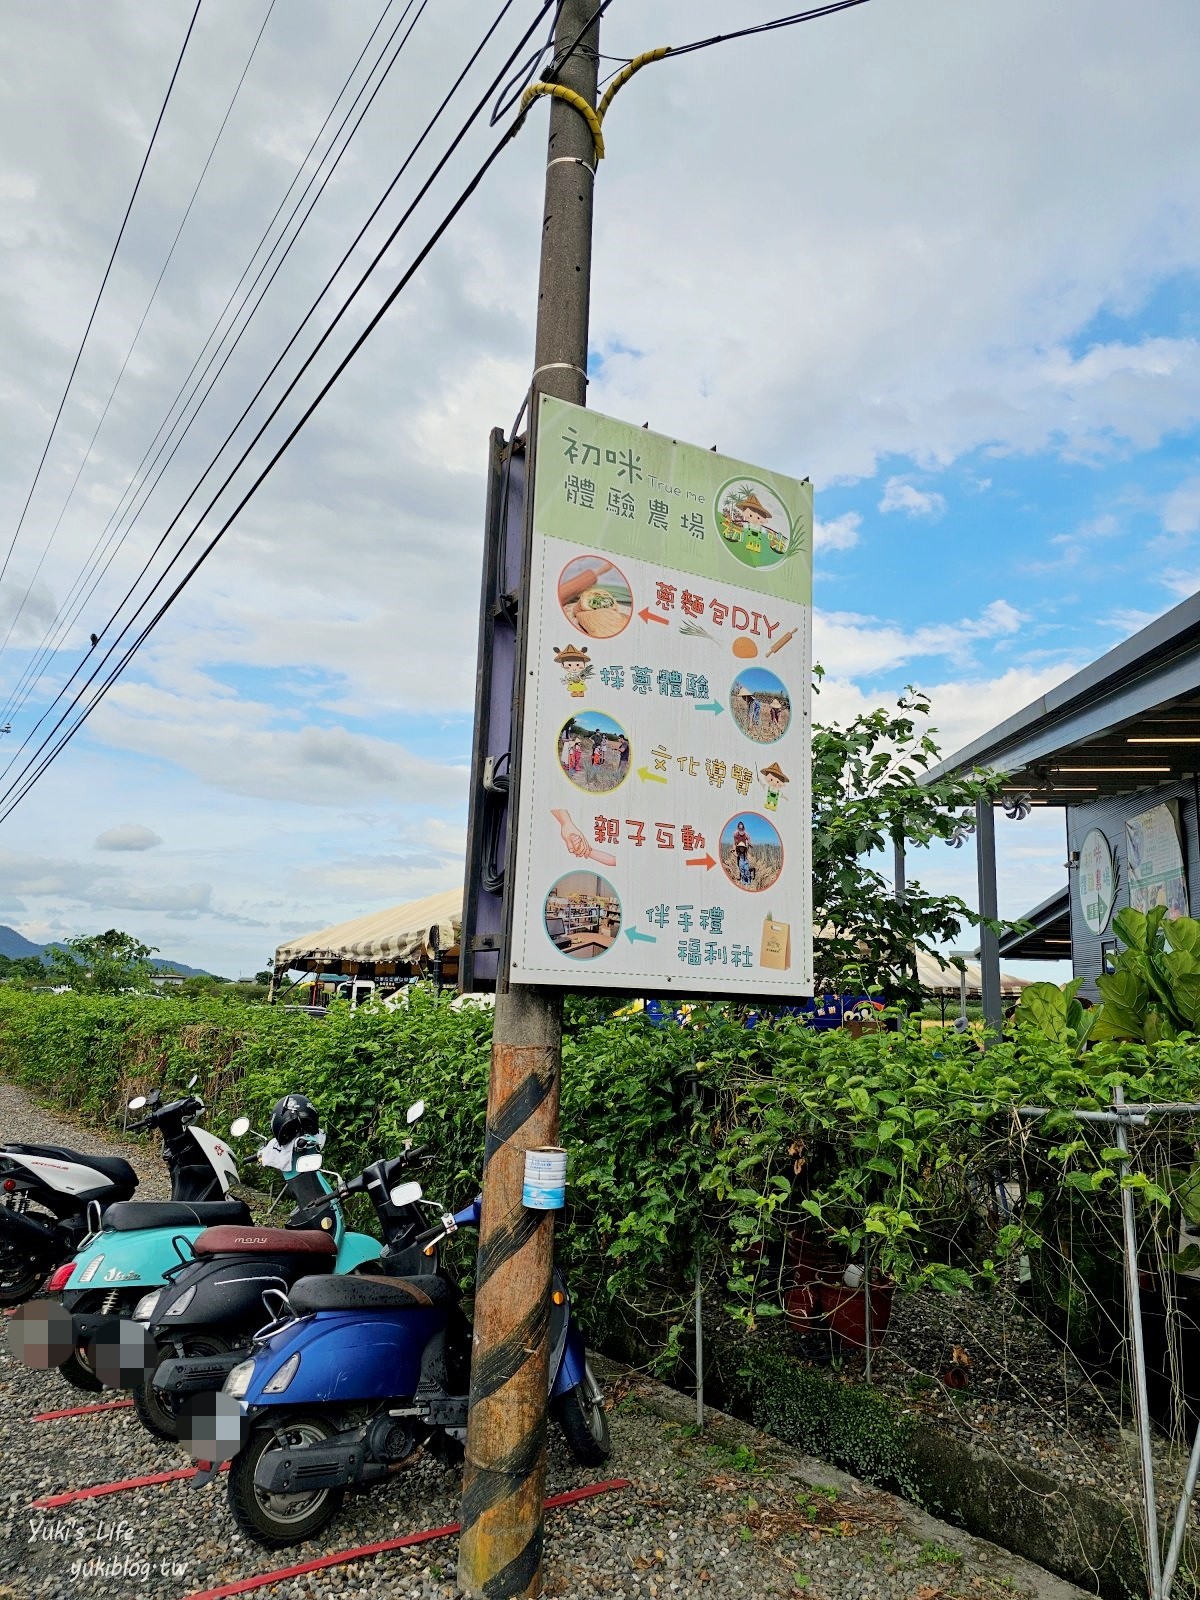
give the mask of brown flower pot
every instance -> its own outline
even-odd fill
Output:
[[[815,1291],[816,1302],[831,1332],[848,1351],[863,1351],[866,1347],[866,1291],[861,1287],[853,1289],[843,1284],[835,1285],[821,1284]],[[871,1333],[871,1349],[878,1349],[882,1344],[890,1321],[894,1292],[894,1285],[883,1283],[870,1285]]]

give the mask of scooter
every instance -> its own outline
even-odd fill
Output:
[[[161,1438],[178,1438],[180,1406],[202,1392],[219,1390],[229,1372],[243,1359],[275,1298],[281,1301],[300,1276],[351,1272],[380,1261],[381,1243],[375,1236],[345,1230],[340,1196],[347,1193],[387,1191],[387,1169],[401,1167],[405,1158],[370,1169],[368,1183],[358,1180],[334,1190],[322,1173],[319,1145],[324,1139],[301,1135],[282,1147],[276,1139],[262,1139],[258,1162],[284,1172],[285,1188],[298,1205],[284,1227],[217,1227],[204,1230],[191,1245],[192,1258],[168,1271],[166,1287],[146,1294],[132,1312],[158,1347],[159,1358],[133,1393],[135,1410],[143,1426]],[[238,1118],[230,1129],[237,1138],[251,1131],[247,1118]],[[422,1115],[425,1106],[420,1101],[407,1112],[410,1126]],[[401,1218],[415,1234],[422,1220]],[[393,1218],[381,1214],[387,1240]]]
[[[0,1147],[0,1306],[15,1306],[35,1296],[51,1270],[75,1254],[110,1205],[130,1201],[139,1183],[135,1170],[124,1158],[87,1155],[66,1146],[10,1143]],[[130,1109],[149,1108],[138,1129],[157,1129],[162,1135],[174,1202],[200,1202],[222,1198],[226,1188],[210,1154],[211,1136],[188,1125],[202,1104],[189,1097],[163,1104],[158,1091],[130,1102]]]
[[[443,1212],[439,1225],[416,1238],[426,1258],[425,1271],[412,1276],[309,1277],[298,1280],[288,1297],[292,1317],[265,1330],[254,1354],[229,1373],[220,1401],[240,1408],[240,1448],[233,1456],[228,1482],[228,1500],[239,1527],[260,1545],[277,1550],[316,1536],[335,1518],[348,1487],[367,1488],[412,1465],[425,1445],[448,1456],[460,1450],[466,1436],[472,1331],[459,1306],[457,1288],[437,1262],[437,1246],[460,1227],[479,1225],[480,1197],[457,1213]],[[602,1392],[591,1372],[563,1278],[555,1270],[549,1313],[551,1404],[577,1460],[596,1465],[608,1457],[609,1439]],[[419,1183],[400,1184],[389,1196],[394,1207],[416,1204],[422,1197]]]
[[[168,1270],[184,1259],[183,1251],[205,1228],[225,1224],[239,1226],[251,1223],[250,1211],[243,1200],[227,1198],[230,1183],[239,1181],[238,1169],[228,1144],[193,1122],[206,1108],[194,1095],[164,1107],[157,1092],[130,1100],[129,1110],[149,1109],[148,1115],[128,1131],[139,1131],[167,1120],[174,1134],[164,1139],[174,1198],[170,1202],[120,1201],[91,1211],[92,1230],[71,1259],[54,1270],[46,1281],[46,1293],[57,1295],[72,1316],[72,1353],[57,1369],[73,1386],[93,1393],[102,1388],[88,1351],[93,1339],[129,1315],[148,1289],[163,1286]]]

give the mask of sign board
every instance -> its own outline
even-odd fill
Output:
[[[1113,909],[1114,875],[1112,853],[1107,837],[1098,829],[1094,828],[1087,833],[1081,846],[1078,867],[1078,896],[1085,924],[1091,933],[1100,936],[1107,926]]]
[[[810,710],[812,498],[810,485],[543,396],[536,415],[523,706],[509,972],[515,982],[788,997],[811,995]]]
[[[1177,802],[1167,802],[1135,817],[1127,818],[1125,823],[1130,907],[1145,913],[1157,905],[1167,906],[1168,919],[1188,914],[1188,896],[1181,848]]]

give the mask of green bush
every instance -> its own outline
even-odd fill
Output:
[[[1021,1132],[1013,1109],[1029,1102],[1062,1109],[1105,1105],[1119,1082],[1130,1099],[1200,1100],[1200,1051],[1186,1038],[1151,1046],[1111,1042],[1080,1054],[1069,1036],[1047,1038],[1026,1027],[983,1054],[974,1038],[909,1025],[897,1033],[818,1035],[794,1023],[750,1029],[726,1006],[695,1014],[692,1027],[610,1017],[606,1005],[568,1001],[562,1089],[562,1138],[572,1155],[569,1206],[559,1226],[558,1253],[579,1284],[591,1329],[615,1340],[625,1331],[670,1362],[690,1315],[690,1283],[697,1256],[728,1285],[728,1305],[748,1323],[781,1315],[788,1276],[785,1241],[800,1230],[845,1261],[870,1254],[871,1268],[903,1287],[951,1289],[989,1280],[1018,1256],[1063,1255],[1061,1241],[1079,1237],[1081,1207],[1113,1218],[1118,1155],[1107,1131],[1055,1116]],[[416,989],[408,1007],[391,1011],[334,1004],[324,1018],[229,1000],[31,993],[0,987],[0,1074],[98,1126],[117,1124],[127,1098],[154,1086],[176,1092],[196,1072],[216,1130],[243,1112],[261,1129],[277,1096],[299,1088],[316,1102],[329,1131],[328,1164],[347,1173],[400,1146],[410,1101],[428,1102],[420,1137],[437,1159],[423,1181],[431,1198],[462,1203],[479,1180],[492,1014]],[[1148,1213],[1161,1217],[1171,1197],[1155,1178],[1180,1164],[1159,1151],[1131,1181]],[[1021,1217],[996,1218],[991,1203],[997,1175],[1016,1175],[1026,1200]],[[1034,1270],[1055,1302],[1074,1291],[1070,1275]]]

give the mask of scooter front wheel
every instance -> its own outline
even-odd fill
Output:
[[[321,1443],[338,1431],[334,1421],[319,1414],[300,1414],[257,1425],[232,1463],[228,1479],[228,1502],[239,1528],[253,1540],[268,1549],[282,1549],[314,1537],[334,1519],[346,1495],[343,1488],[323,1488],[298,1494],[282,1494],[263,1492],[255,1486],[255,1474],[259,1461],[270,1452]]]
[[[141,1383],[132,1392],[134,1409],[140,1423],[148,1432],[162,1439],[175,1440],[179,1439],[179,1418],[180,1400],[167,1397],[155,1384],[157,1368],[147,1372]],[[212,1336],[200,1336],[175,1342],[174,1352],[183,1357],[220,1355],[227,1352],[230,1347],[226,1341]]]
[[[554,1404],[555,1414],[572,1453],[577,1461],[583,1465],[596,1466],[607,1460],[611,1452],[611,1446],[608,1421],[603,1402],[603,1393],[589,1366],[585,1362],[585,1377],[583,1382],[561,1396]]]

